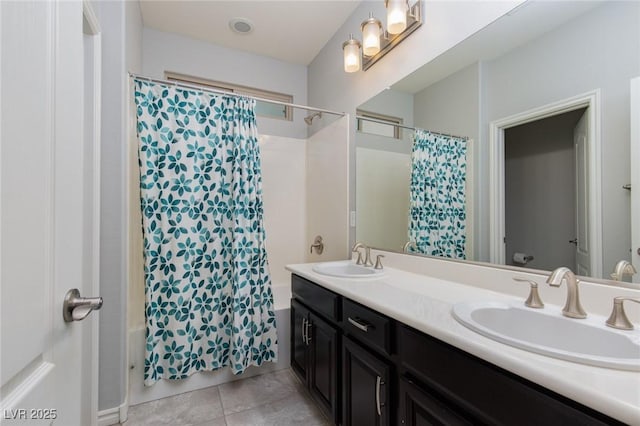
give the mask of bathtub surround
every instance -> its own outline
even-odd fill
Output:
[[[307,261],[321,261],[338,260],[347,258],[349,253],[349,237],[348,233],[349,219],[348,203],[349,195],[348,181],[349,177],[348,154],[350,145],[348,136],[351,121],[349,116],[345,116],[326,126],[308,138],[307,152],[306,199],[307,212],[306,213],[307,227],[305,252],[307,256]],[[309,247],[317,235],[323,236],[324,250],[320,256],[316,251],[310,253]]]
[[[139,142],[140,181],[145,253],[146,337],[145,385],[151,385],[161,379],[183,379],[199,371],[215,370],[230,364],[233,374],[241,374],[247,367],[277,360],[276,328],[270,277],[265,248],[259,147],[255,125],[255,100],[242,97],[218,95],[134,79]]]

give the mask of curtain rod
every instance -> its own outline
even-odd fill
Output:
[[[391,122],[357,115],[356,119],[373,122],[379,124],[383,124],[395,127],[402,128],[415,131],[416,130],[424,130],[430,133],[442,136],[448,137],[452,137],[467,140],[469,140],[469,137],[466,137],[443,133],[409,126],[407,126]]]
[[[341,116],[345,116],[345,112],[339,112],[290,103],[253,96],[247,95],[239,95],[233,92],[210,88],[208,87],[199,85],[182,83],[175,81],[154,78],[140,75],[128,72],[129,77],[136,79],[189,89],[192,89],[205,92],[225,95],[240,96],[264,102],[312,111]]]

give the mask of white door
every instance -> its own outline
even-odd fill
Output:
[[[631,115],[630,119],[631,127],[630,149],[631,165],[631,222],[632,236],[631,259],[637,271],[640,271],[640,76],[631,80]],[[631,280],[634,282],[640,282],[640,273],[636,273]]]
[[[576,125],[574,129],[574,148],[576,168],[576,239],[575,243],[576,247],[576,275],[590,276],[591,269],[589,229],[589,215],[588,182],[589,176],[588,163],[588,115],[586,111]]]
[[[62,306],[66,291],[77,287],[83,296],[91,295],[90,283],[83,282],[83,253],[86,243],[83,233],[85,205],[84,195],[83,114],[83,7],[82,1],[18,1],[14,2],[0,1],[0,239],[0,419],[3,424],[89,425],[95,422],[95,410],[91,410],[92,388],[92,320],[67,323],[63,321]]]

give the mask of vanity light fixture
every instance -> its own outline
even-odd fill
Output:
[[[369,18],[360,24],[363,38],[363,55],[368,56],[372,56],[376,54],[380,51],[380,39],[382,32],[382,22],[374,17],[371,11],[369,17]]]
[[[360,70],[361,65],[360,56],[360,51],[361,43],[357,40],[353,38],[353,34],[350,34],[350,39],[343,43],[344,67],[344,71],[348,73],[356,72]]]
[[[387,10],[387,31],[383,30],[382,22],[374,17],[373,13],[369,13],[369,18],[362,22],[361,29],[363,40],[362,44],[350,34],[350,39],[343,43],[344,67],[345,71],[350,73],[359,71],[361,67],[365,71],[422,25],[422,17],[421,0],[416,1],[412,4],[407,0],[385,0],[385,6]],[[359,51],[362,46],[362,52]]]
[[[408,0],[385,0],[385,6],[387,10],[387,33],[394,35],[402,33],[407,27],[407,13],[409,9],[408,4]]]

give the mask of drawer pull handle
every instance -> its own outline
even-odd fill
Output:
[[[350,317],[348,317],[348,321],[354,326],[360,330],[368,333],[369,327],[371,327],[371,324],[366,323],[362,322],[362,320],[358,318],[354,319]]]
[[[307,320],[306,318],[303,318],[302,321],[301,329],[303,342],[306,346],[308,344],[307,341],[307,337],[306,335],[308,330],[306,326]]]
[[[380,391],[381,385],[385,385],[380,376],[377,376],[376,381],[376,390],[375,394],[376,398],[376,403],[377,413],[380,418],[381,416],[381,407],[382,405],[380,401]]]

